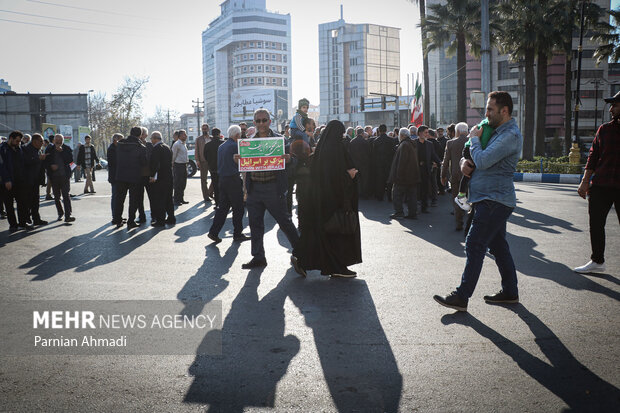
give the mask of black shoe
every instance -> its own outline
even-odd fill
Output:
[[[307,276],[306,270],[302,268],[298,261],[298,258],[293,255],[291,257],[291,263],[293,266],[293,267],[297,273],[305,277]]]
[[[175,225],[176,223],[176,219],[174,218],[169,218],[165,220],[165,223],[171,225]]]
[[[26,221],[26,224],[32,224],[33,223],[31,219],[29,217]]]
[[[488,295],[483,297],[484,301],[490,303],[498,303],[515,304],[519,302],[519,298],[518,295],[514,296],[507,295],[507,294],[502,291],[500,291],[497,293],[492,295]]]
[[[26,223],[27,224],[18,224],[18,227],[25,230],[30,231],[34,229],[34,226]]]
[[[251,239],[252,238],[244,234],[239,234],[241,235],[234,236],[233,239],[236,242],[242,242],[247,241]]]
[[[7,216],[5,212],[3,211],[1,212],[0,213],[0,219],[6,219]]]
[[[416,215],[408,214],[410,215],[406,215],[405,218],[408,219],[415,220],[417,219],[417,215]]]
[[[398,213],[391,214],[390,217],[392,219],[397,219],[404,218],[404,214],[401,212],[396,212]]]
[[[353,278],[357,276],[357,273],[346,268],[345,268],[330,275],[333,277],[348,278]]]
[[[91,191],[89,192],[93,194],[97,192],[93,190],[94,191]]]
[[[176,207],[183,205],[181,202],[176,202],[175,201],[174,206],[178,206]]]
[[[73,222],[77,219],[76,218],[71,216],[69,216],[65,218],[65,221],[66,223]]]
[[[54,198],[50,195],[46,195],[45,200],[53,200]]]
[[[242,265],[242,269],[249,269],[263,267],[267,266],[267,263],[265,259],[259,259],[253,258],[250,262],[243,264]]]
[[[86,194],[90,193],[90,191],[86,190],[84,190],[83,193]]]
[[[59,215],[57,221],[62,221],[63,217],[63,215]]]
[[[45,225],[49,224],[48,223],[48,221],[42,220],[36,220],[35,222],[34,220],[34,225],[40,226]]]
[[[210,239],[216,244],[220,243],[222,240],[221,238],[217,236],[210,233],[208,233],[207,236]]]
[[[138,224],[134,221],[128,221],[127,223],[127,227],[128,229],[132,229],[138,227]]]
[[[182,199],[181,204],[189,204],[189,202],[184,200],[183,201]]]
[[[151,226],[156,227],[164,227],[165,225],[165,223],[160,221],[155,221],[151,223]]]
[[[435,301],[444,306],[459,311],[463,311],[463,312],[467,311],[468,299],[464,299],[459,296],[455,291],[446,296],[433,295]]]
[[[17,226],[10,226],[9,228],[9,232],[13,233],[14,232],[18,231],[19,229],[19,227]]]

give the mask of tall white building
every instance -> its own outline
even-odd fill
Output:
[[[360,98],[369,96],[373,93],[400,95],[400,52],[399,29],[371,24],[347,24],[342,17],[340,20],[319,25],[320,102],[320,122],[324,123],[333,119],[338,119],[347,125],[360,125],[366,123],[366,114],[360,112]]]
[[[266,0],[227,0],[221,3],[221,15],[210,23],[208,28],[202,33],[203,73],[203,92],[205,107],[205,121],[212,127],[217,127],[224,131],[230,124],[252,120],[253,111],[260,107],[266,107],[274,116],[274,120],[284,121],[291,115],[291,35],[290,14],[282,14],[266,11]]]

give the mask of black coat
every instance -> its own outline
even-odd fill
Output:
[[[78,151],[77,162],[76,160],[77,165],[83,168],[85,168],[85,150],[86,146],[82,145],[83,146],[80,146]],[[90,146],[91,154],[91,161],[93,166],[97,163],[99,163],[99,158],[97,157],[95,149],[93,145]]]
[[[73,156],[72,149],[67,145],[63,144],[61,154],[62,159],[65,166],[65,177],[69,178],[71,174],[71,169],[70,165],[73,161]],[[44,163],[46,169],[49,176],[52,176],[53,174],[51,167],[54,162],[54,157],[55,145],[51,144],[46,148],[46,152],[47,156]]]
[[[371,161],[371,145],[368,140],[364,139],[362,136],[358,136],[352,140],[349,146],[349,152],[357,169],[364,174],[368,173],[370,167]]]
[[[167,183],[172,182],[172,151],[166,144],[163,143],[153,146],[150,156],[150,176],[154,177],[157,172],[157,182]]]
[[[117,156],[117,147],[113,142],[108,148],[106,153],[108,164],[108,182],[112,184],[116,182]]]
[[[43,161],[39,159],[39,150],[34,147],[31,142],[29,144],[22,147],[22,151],[25,169],[25,179],[28,185],[32,186],[37,185],[43,185],[45,181],[45,171],[43,167]]]
[[[362,262],[361,251],[361,240],[359,224],[355,233],[347,235],[326,233],[324,229],[325,224],[337,210],[349,209],[358,214],[358,194],[357,177],[352,180],[347,171],[355,166],[345,146],[342,137],[345,130],[341,121],[333,120],[326,126],[315,152],[312,157],[310,189],[310,197],[303,197],[309,205],[300,205],[300,264],[306,269],[317,269],[329,274],[342,270],[347,266]]]
[[[205,144],[203,154],[207,162],[209,171],[212,174],[217,174],[217,159],[218,149],[220,145],[225,142],[221,138],[217,138],[211,137],[211,139]]]
[[[419,150],[421,142],[418,138],[413,141],[416,143],[416,148],[418,148],[418,158],[419,162],[423,162],[424,164],[420,166],[421,172],[423,167],[429,174],[432,167],[432,162],[436,162],[438,166],[441,166],[442,161],[437,155],[433,144],[430,140],[425,140],[423,144],[425,150],[421,151]]]
[[[117,145],[117,156],[116,177],[116,181],[130,183],[140,183],[142,175],[141,169],[147,164],[145,147],[138,138],[130,135],[130,136],[119,141]]]

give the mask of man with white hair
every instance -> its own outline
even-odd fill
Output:
[[[409,130],[411,139],[413,139],[417,138],[417,127],[412,125],[412,126],[409,127]]]
[[[233,241],[241,242],[251,239],[242,233],[243,229],[243,225],[242,221],[244,213],[243,194],[243,183],[239,172],[238,161],[234,158],[238,151],[237,141],[241,138],[241,128],[237,125],[231,125],[228,130],[228,139],[218,147],[217,154],[217,173],[219,177],[219,199],[212,225],[207,235],[212,240],[217,244],[223,240],[218,236],[225,222],[227,214],[232,207],[233,233]]]
[[[420,180],[420,176],[418,164],[418,156],[416,146],[410,138],[410,131],[406,128],[399,129],[399,144],[391,166],[388,182],[392,183],[392,199],[395,212],[389,217],[393,219],[405,218],[412,219],[417,219],[417,187]],[[406,199],[409,214],[405,216],[403,212],[403,203]]]
[[[441,176],[441,183],[445,186],[449,179],[450,180],[452,196],[455,197],[459,194],[459,186],[462,175],[459,164],[461,159],[464,146],[468,139],[467,137],[469,129],[467,123],[461,122],[456,125],[455,130],[456,137],[447,142],[442,163]],[[453,203],[454,210],[454,214],[456,221],[456,231],[463,231],[463,210],[455,203]]]

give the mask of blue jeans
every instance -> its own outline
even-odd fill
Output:
[[[471,226],[466,238],[466,265],[462,277],[461,284],[456,290],[459,296],[466,298],[471,297],[478,281],[487,249],[495,258],[501,277],[502,291],[511,296],[518,296],[516,269],[506,239],[506,222],[514,209],[500,203],[488,200],[484,200],[474,204],[474,215]]]
[[[246,205],[248,212],[249,224],[251,232],[251,252],[253,257],[259,259],[265,259],[265,255],[263,239],[264,233],[264,215],[266,210],[272,215],[288,239],[293,249],[294,256],[299,242],[299,236],[297,231],[288,214],[285,195],[278,194],[278,187],[276,182],[268,183],[260,183],[254,182],[247,198]]]

